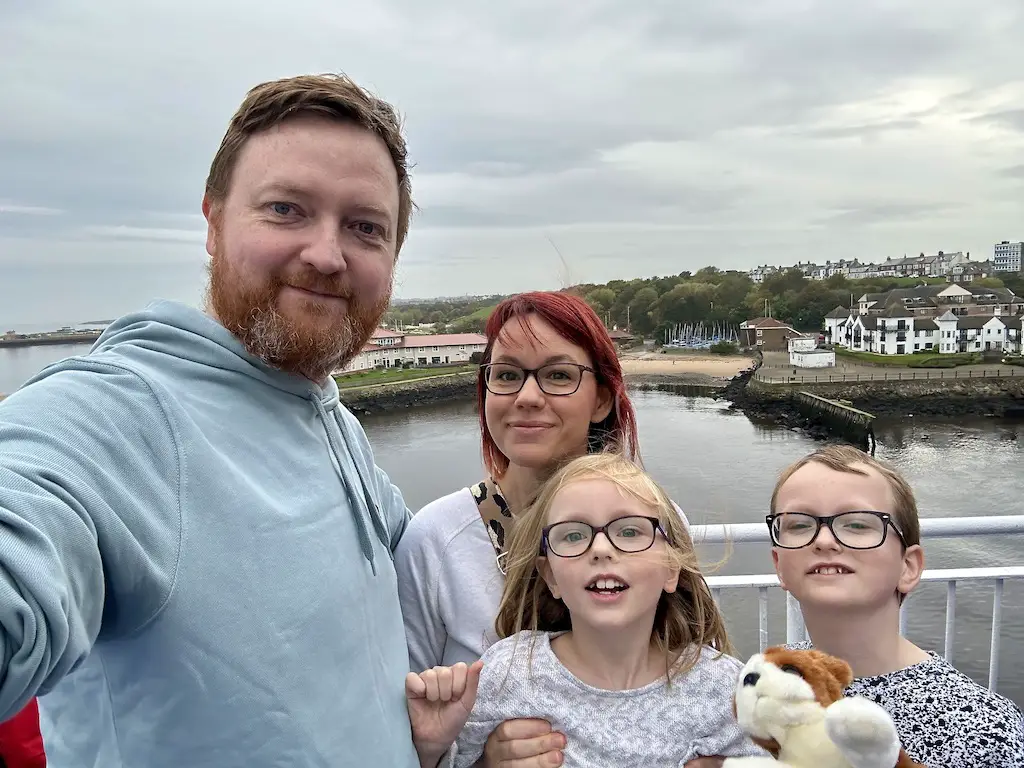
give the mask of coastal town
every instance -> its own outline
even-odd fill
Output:
[[[983,413],[1005,413],[1024,395],[1024,296],[1021,252],[1024,242],[996,242],[991,258],[977,262],[961,251],[868,262],[843,260],[780,266],[763,265],[744,272],[706,267],[693,273],[580,285],[565,289],[581,295],[605,322],[619,351],[625,375],[636,386],[682,385],[720,390],[748,410],[779,410],[780,388],[820,394],[881,412],[898,411],[909,397],[919,412],[964,408]],[[396,302],[359,353],[334,374],[348,401],[361,410],[375,410],[470,396],[475,369],[485,351],[484,322],[501,295]],[[68,326],[46,333],[0,334],[0,345],[84,344],[98,338],[103,326]]]

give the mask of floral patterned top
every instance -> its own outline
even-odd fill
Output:
[[[1024,714],[1012,701],[981,686],[936,654],[931,653],[929,659],[887,674],[855,679],[847,689],[845,694],[863,696],[882,706],[893,719],[905,750],[913,760],[932,768],[1024,768]],[[811,648],[811,643],[792,643],[792,648]]]

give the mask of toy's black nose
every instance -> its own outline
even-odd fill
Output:
[[[754,672],[750,672],[743,677],[742,684],[744,686],[752,686],[756,685],[760,677],[759,673]]]

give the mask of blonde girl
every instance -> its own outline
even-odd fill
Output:
[[[616,453],[598,453],[576,458],[556,473],[542,488],[534,504],[517,521],[509,545],[508,573],[494,628],[500,638],[468,672],[473,684],[466,686],[466,665],[437,668],[409,676],[410,708],[415,734],[439,747],[458,738],[452,765],[471,766],[480,758],[488,735],[503,721],[518,718],[542,718],[566,736],[565,766],[651,765],[681,767],[702,757],[764,755],[739,729],[732,714],[732,694],[742,665],[733,657],[722,617],[698,566],[691,539],[667,495],[638,465]],[[468,720],[457,716],[472,707]]]

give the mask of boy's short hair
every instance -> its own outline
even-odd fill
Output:
[[[795,472],[810,463],[819,463],[835,471],[863,475],[869,474],[856,465],[863,465],[874,470],[884,478],[890,488],[894,503],[892,512],[895,523],[908,547],[920,544],[920,522],[916,500],[912,489],[906,479],[893,467],[854,447],[847,445],[830,445],[819,449],[793,463],[782,472],[772,493],[770,511],[775,514],[778,494],[783,486]]]

